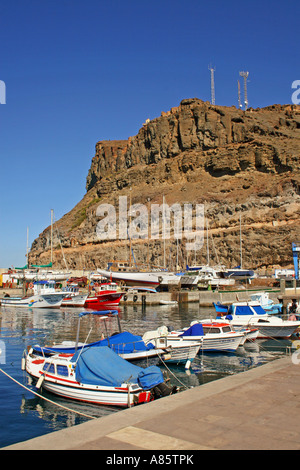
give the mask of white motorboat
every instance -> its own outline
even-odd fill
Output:
[[[33,294],[22,297],[4,297],[1,301],[1,306],[7,306],[37,308],[57,308],[61,306],[62,301],[67,294],[59,290],[58,292],[55,288],[55,281],[36,281],[29,286],[32,291],[33,289]]]
[[[187,270],[186,275],[189,277],[194,276],[193,285],[199,285],[201,288],[201,285],[209,285],[212,287],[225,286],[234,285],[236,280],[227,278],[224,275],[224,268],[216,266],[217,267],[213,267],[206,265],[202,265],[200,266],[193,266],[191,267],[187,266]],[[185,276],[184,278],[182,282],[184,282]]]
[[[60,271],[41,269],[26,269],[17,273],[13,273],[12,276],[17,279],[29,281],[37,281],[46,280],[50,281],[53,280],[58,281],[62,281],[67,279],[71,276],[71,272]]]
[[[275,338],[286,338],[291,336],[300,326],[300,321],[283,320],[283,319],[274,315],[275,314],[270,315],[262,308],[259,302],[236,302],[231,305],[227,315],[220,317],[229,321],[233,328],[238,327],[257,328],[259,331],[258,338],[264,338],[268,337]]]
[[[209,322],[204,323],[192,322],[191,327],[180,330],[169,331],[168,327],[164,326],[159,328],[155,331],[145,333],[143,337],[144,341],[151,337],[154,338],[155,336],[160,337],[165,335],[167,339],[167,344],[174,345],[179,342],[184,342],[188,344],[191,342],[199,342],[199,352],[235,352],[239,346],[244,343],[245,338],[243,332],[237,332],[232,330],[231,326],[224,322],[213,323]]]
[[[83,307],[85,303],[88,296],[88,292],[87,294],[81,294],[79,291],[79,287],[76,285],[70,285],[65,288],[62,291],[66,293],[66,296],[62,301],[61,307]]]
[[[35,355],[32,348],[27,352],[23,352],[25,356],[21,366],[28,374],[37,379],[37,388],[41,387],[57,395],[70,399],[103,405],[126,407],[142,403],[146,403],[154,398],[174,393],[177,389],[168,387],[165,383],[161,370],[155,366],[151,366],[145,369],[130,363],[119,356],[107,347],[91,347],[77,351],[74,355],[58,354],[47,358]]]

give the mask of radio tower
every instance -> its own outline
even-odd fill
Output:
[[[214,68],[211,66],[209,66],[208,69],[210,70],[211,76],[211,104],[214,105],[215,105],[215,91],[214,80],[214,76],[215,68]]]
[[[238,79],[238,81],[238,99],[239,109],[243,108],[242,107],[241,100],[240,83]]]
[[[249,73],[250,72],[246,72],[242,71],[238,73],[244,78],[244,98],[245,110],[247,110],[248,106],[247,89],[247,80]]]

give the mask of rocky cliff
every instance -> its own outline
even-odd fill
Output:
[[[163,195],[167,204],[183,203],[204,204],[211,263],[219,262],[229,267],[240,263],[240,219],[242,231],[244,265],[250,268],[273,267],[277,265],[287,266],[292,264],[291,243],[300,238],[300,105],[275,105],[260,109],[240,110],[234,107],[213,106],[198,99],[185,99],[179,106],[144,124],[136,136],[121,141],[101,141],[96,144],[96,150],[87,178],[86,195],[73,209],[55,224],[54,257],[56,267],[64,267],[60,241],[69,268],[75,269],[103,267],[111,260],[129,259],[129,242],[116,237],[108,241],[99,240],[96,229],[99,218],[96,213],[98,205],[108,203],[119,209],[119,196],[127,196],[131,204],[143,204],[148,207],[155,203],[161,204]],[[207,244],[195,253],[185,252],[186,242],[183,238],[177,246],[173,234],[166,243],[166,261],[173,268],[178,247],[179,263],[183,266],[188,262],[204,263],[207,258]],[[157,265],[162,265],[162,238],[154,240],[142,239],[133,240],[133,253],[137,263],[148,261]],[[31,263],[44,263],[49,260],[50,232],[49,226],[34,242],[30,254]]]

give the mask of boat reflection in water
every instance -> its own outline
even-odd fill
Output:
[[[2,425],[0,429],[0,446],[2,447],[84,422],[90,419],[83,414],[98,417],[117,412],[118,408],[77,402],[56,396],[46,390],[42,391],[43,396],[82,414],[73,413],[35,396],[0,373],[0,386],[7,399],[0,402]],[[12,307],[0,308],[1,314],[0,339],[7,344],[6,352],[9,361],[1,367],[15,379],[34,390],[33,380],[20,368],[20,361],[24,349],[33,344],[46,344],[60,343],[64,340],[73,341],[77,330],[79,309],[73,308],[47,309],[23,309]],[[241,372],[268,362],[285,355],[292,342],[288,340],[257,340],[253,343],[247,342],[233,353],[206,353],[201,350],[188,371],[183,366],[168,365],[169,385],[183,389],[198,386],[223,377]],[[142,335],[147,331],[156,329],[163,324],[171,326],[175,330],[186,328],[196,319],[215,317],[214,309],[199,308],[198,304],[179,304],[178,308],[163,306],[149,306],[127,305],[119,307],[119,316],[122,327],[133,334]],[[80,332],[79,341],[86,342],[87,336],[90,342],[99,340],[102,321],[98,316],[88,316]],[[108,336],[116,332],[116,318],[112,317],[107,324]],[[138,364],[144,367],[154,364],[165,370],[158,358]]]

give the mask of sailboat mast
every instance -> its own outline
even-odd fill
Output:
[[[51,264],[52,266],[53,258],[53,209],[51,209],[51,242],[50,240],[51,244]]]
[[[210,262],[209,245],[209,241],[208,224],[208,219],[206,219],[206,233],[207,237],[206,235],[207,241],[207,264],[209,267]]]
[[[163,240],[164,252],[163,265],[165,269],[166,267],[166,254],[165,237],[165,197],[163,194]]]
[[[240,265],[241,269],[243,265],[242,248],[242,237],[241,222],[241,213],[240,215]]]
[[[29,257],[28,259],[29,255],[29,229],[27,226],[27,248],[26,252],[27,264],[28,269],[29,267]]]

